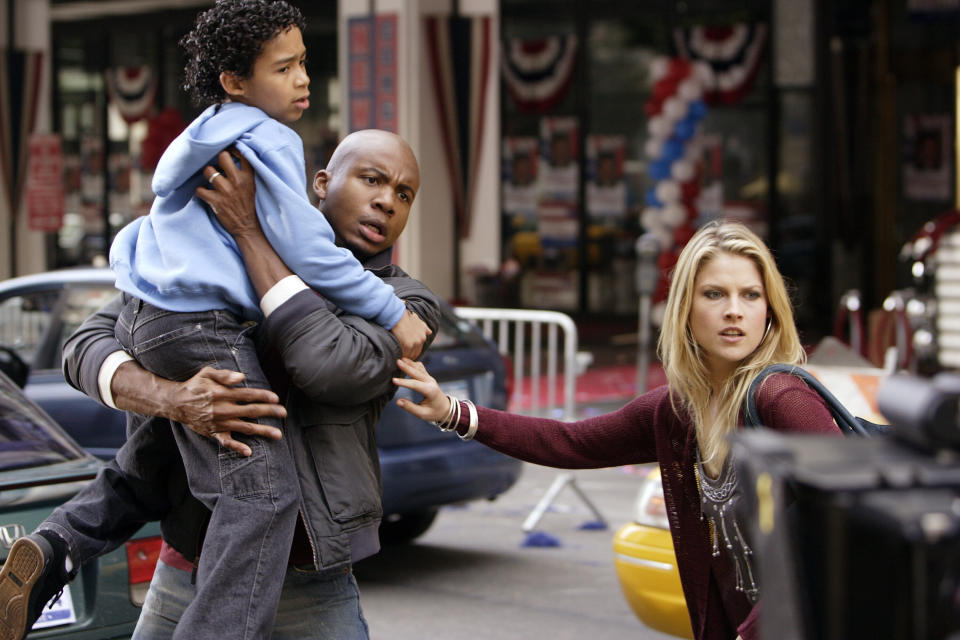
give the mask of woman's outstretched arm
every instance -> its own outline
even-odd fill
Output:
[[[475,439],[505,454],[533,463],[562,468],[595,468],[654,462],[657,458],[654,418],[666,390],[662,388],[639,397],[617,411],[577,422],[570,422],[515,414],[477,407],[478,423]],[[402,358],[397,365],[409,378],[395,378],[394,383],[423,395],[424,399],[418,404],[404,398],[396,400],[399,406],[421,419],[432,422],[444,421],[453,405],[421,363]],[[469,423],[468,410],[464,407],[461,411],[457,433],[465,436]]]

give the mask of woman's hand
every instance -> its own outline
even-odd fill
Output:
[[[440,388],[435,379],[431,377],[422,363],[407,358],[403,358],[397,361],[398,368],[410,378],[393,378],[393,383],[398,386],[407,388],[417,392],[424,396],[424,400],[418,404],[414,403],[407,399],[401,398],[396,401],[399,406],[413,415],[426,421],[436,422],[446,418],[450,408],[450,402],[447,396]]]

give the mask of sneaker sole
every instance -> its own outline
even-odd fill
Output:
[[[44,566],[44,554],[35,542],[26,538],[20,538],[13,544],[7,559],[0,572],[0,640],[22,640],[27,632],[26,625],[29,595],[42,573]]]

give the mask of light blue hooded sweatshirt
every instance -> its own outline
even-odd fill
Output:
[[[305,282],[345,311],[371,320],[390,330],[401,318],[406,307],[390,286],[363,268],[351,251],[335,246],[333,228],[306,196],[305,166],[302,141],[294,131],[257,108],[237,103],[227,103],[206,108],[165,150],[154,173],[152,187],[156,196],[149,214],[133,221],[118,232],[110,251],[110,265],[116,275],[118,288],[155,306],[178,313],[225,309],[244,319],[260,319],[259,299],[249,279],[237,244],[194,191],[206,182],[201,169],[216,162],[216,155],[232,143],[256,171],[256,210],[265,235],[285,264]]]

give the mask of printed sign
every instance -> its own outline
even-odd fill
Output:
[[[29,152],[26,199],[28,210],[28,228],[33,231],[43,231],[50,232],[59,230],[62,225],[65,206],[65,200],[63,180],[63,161],[60,136],[54,134],[32,135],[29,142]]]

